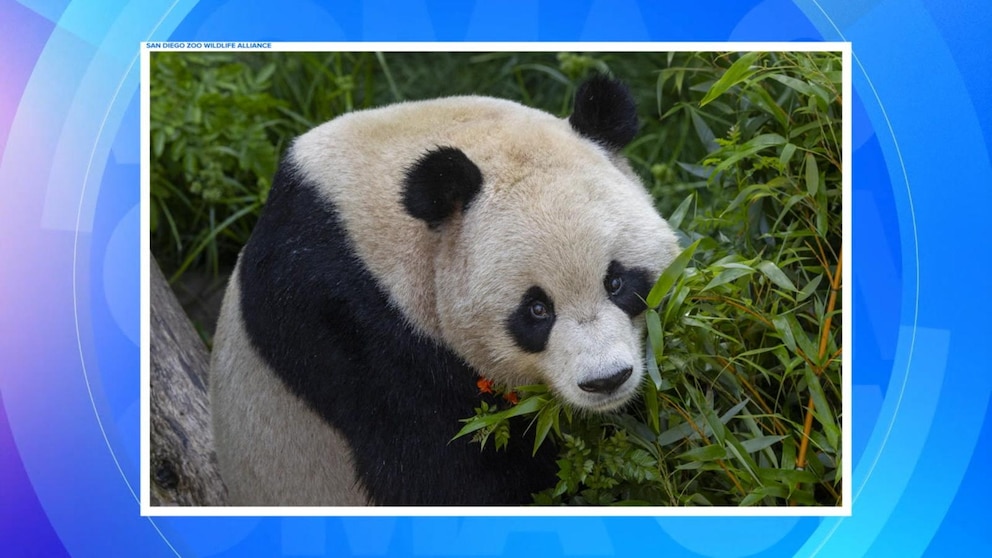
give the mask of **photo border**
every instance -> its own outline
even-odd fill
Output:
[[[459,42],[214,42],[155,41],[142,43],[140,55],[140,232],[140,368],[140,515],[150,517],[240,517],[353,516],[426,517],[449,516],[630,517],[849,517],[852,509],[852,298],[853,290],[851,260],[852,256],[852,51],[850,42]],[[657,506],[634,507],[626,506],[360,506],[150,506],[150,274],[151,266],[150,229],[150,53],[178,51],[215,52],[274,51],[287,52],[555,52],[563,51],[617,53],[682,52],[840,52],[842,56],[842,355],[842,506],[715,506],[711,507]]]

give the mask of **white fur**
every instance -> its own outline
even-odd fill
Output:
[[[643,319],[632,320],[608,300],[602,282],[610,260],[650,269],[655,277],[678,254],[675,235],[653,208],[652,200],[623,159],[574,132],[567,121],[508,101],[481,97],[452,97],[353,113],[337,118],[300,137],[293,147],[293,160],[317,183],[342,218],[359,255],[415,330],[451,348],[484,376],[511,384],[542,380],[575,406],[598,410],[615,408],[636,391],[643,374]],[[404,171],[426,152],[440,145],[460,148],[481,170],[485,183],[465,214],[456,216],[436,232],[406,213],[401,202]],[[532,285],[539,285],[553,297],[557,319],[545,351],[525,354],[509,336],[504,322]],[[628,366],[634,369],[629,381],[612,395],[585,393],[577,384]]]

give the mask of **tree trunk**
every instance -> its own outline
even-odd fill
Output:
[[[181,306],[156,262],[152,257],[150,284],[150,359],[151,363],[150,394],[150,490],[152,506],[192,505],[197,506],[226,506],[226,489],[219,474],[215,457],[209,405],[208,385],[209,353]]]

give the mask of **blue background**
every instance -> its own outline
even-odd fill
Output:
[[[992,309],[988,210],[992,189],[989,149],[992,96],[992,10],[988,3],[959,0],[682,1],[612,0],[551,1],[358,0],[327,3],[293,0],[270,4],[242,1],[0,1],[0,515],[0,552],[8,556],[560,556],[898,556],[992,555],[991,484],[992,428],[988,409],[992,372],[984,339]],[[139,42],[164,40],[381,41],[851,41],[853,54],[853,285],[853,402],[853,516],[840,518],[331,518],[146,518],[139,516],[139,304]]]

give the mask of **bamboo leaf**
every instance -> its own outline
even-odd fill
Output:
[[[751,157],[760,151],[770,147],[773,147],[785,144],[787,141],[784,137],[778,134],[771,133],[758,136],[743,144],[731,155],[723,160],[713,168],[712,172],[717,173],[726,170],[741,160]]]
[[[807,153],[805,159],[805,181],[807,193],[811,196],[816,196],[819,189],[819,172],[815,156],[811,153]]]
[[[723,271],[713,278],[702,290],[706,291],[716,287],[733,281],[741,277],[749,275],[753,273],[754,269],[736,268],[731,268]]]
[[[723,213],[729,212],[736,208],[746,201],[749,203],[761,198],[775,195],[775,191],[788,184],[790,180],[783,176],[773,178],[766,183],[754,184],[746,187],[742,189],[731,203],[727,207]]]
[[[652,378],[651,381],[645,382],[646,388],[644,396],[647,418],[653,434],[656,436],[660,433],[660,420],[658,398],[658,391],[655,383]]]
[[[700,107],[705,106],[724,93],[729,89],[745,80],[756,72],[751,67],[761,53],[757,52],[750,52],[743,55],[727,69],[727,70],[712,86],[700,102]]]
[[[712,461],[722,459],[726,459],[727,455],[727,451],[722,445],[716,444],[709,445],[692,449],[679,455],[678,458],[690,461]]]
[[[535,438],[532,455],[536,455],[540,447],[543,443],[554,424],[555,420],[559,413],[559,409],[557,405],[546,405],[538,414],[535,430]]]
[[[716,142],[714,133],[696,110],[689,108],[690,117],[697,136],[700,141],[706,148],[708,152],[716,151],[720,145]]]
[[[823,277],[822,275],[818,275],[805,286],[804,286],[797,298],[797,302],[802,302],[811,296],[815,292],[819,285]]]
[[[645,319],[653,351],[653,356],[656,362],[662,358],[664,345],[663,334],[660,317],[654,309],[648,309],[645,313]]]
[[[705,179],[710,178],[713,173],[712,168],[701,165],[691,164],[679,161],[678,166],[690,174],[698,178]]]
[[[718,441],[721,445],[725,442],[727,429],[724,422],[719,418],[711,407],[702,407],[702,415],[708,426],[709,431]]]
[[[746,92],[749,99],[774,117],[780,126],[785,127],[788,125],[788,115],[784,109],[778,105],[765,88],[761,87],[752,87]]]
[[[537,396],[528,398],[500,413],[504,419],[512,418],[513,417],[533,413],[545,406],[550,400],[546,397]]]
[[[760,486],[747,495],[740,503],[740,506],[752,506],[760,503],[766,498],[771,498],[784,499],[788,498],[789,491],[785,487],[779,486]]]
[[[657,438],[657,443],[661,446],[666,446],[689,437],[693,431],[692,424],[684,422],[661,433]]]
[[[787,143],[782,149],[779,159],[780,163],[784,166],[788,164],[793,156],[797,149],[796,145],[792,143]]]
[[[743,410],[750,401],[750,398],[746,398],[742,401],[741,401],[722,415],[721,415],[720,419],[721,423],[726,424],[733,418],[739,414],[741,410]]]
[[[683,285],[681,285],[676,287],[666,306],[665,310],[664,323],[668,325],[671,325],[673,321],[678,315],[686,298],[689,294],[690,289]]]
[[[809,335],[798,322],[793,314],[789,314],[787,318],[793,337],[798,345],[799,349],[803,351],[807,358],[814,362],[818,361],[817,347],[815,343],[811,340]]]
[[[794,292],[798,290],[793,283],[778,266],[776,266],[774,262],[766,260],[757,265],[758,269],[774,284],[784,289]]]
[[[740,443],[747,453],[754,453],[771,446],[786,438],[786,436],[761,436],[745,440]]]
[[[656,341],[652,339],[649,331],[649,336],[646,343],[647,354],[645,358],[647,371],[650,379],[655,386],[657,390],[660,390],[663,383],[663,380],[658,365],[658,360],[655,356],[653,346],[656,342],[660,343],[661,341]]]
[[[836,432],[836,422],[827,400],[821,384],[819,376],[815,374],[810,366],[805,366],[804,369],[806,382],[814,404],[813,412],[818,421],[824,427],[826,432],[831,426]],[[833,433],[827,435],[832,450],[836,450],[839,436],[833,437]]]
[[[799,79],[790,76],[778,74],[771,74],[769,77],[804,95],[810,96],[814,93],[809,84]]]
[[[498,413],[470,419],[466,424],[452,439],[453,440],[508,419],[517,416],[536,412],[548,402],[548,398],[539,396],[525,399],[518,404]]]
[[[685,198],[667,220],[669,224],[673,229],[679,229],[690,206],[695,197],[695,194],[691,194]]]
[[[668,292],[682,273],[690,260],[701,240],[697,240],[679,254],[668,267],[663,272],[654,286],[649,293],[646,301],[649,308],[656,308],[660,303],[662,299]]]
[[[727,449],[728,455],[730,455],[744,466],[750,476],[757,482],[761,482],[756,473],[757,465],[746,450],[733,434],[734,433],[728,431],[726,434],[726,441],[725,445]]]
[[[772,322],[779,336],[786,345],[790,352],[795,352],[797,345],[787,318],[784,316],[777,316],[772,319]]]
[[[256,87],[260,87],[264,86],[274,73],[276,69],[276,64],[270,63],[261,69],[255,76],[254,82],[255,80]]]
[[[804,483],[814,483],[818,480],[815,475],[809,471],[790,469],[782,469],[760,468],[757,471],[758,476],[763,482],[770,483],[778,483],[786,485],[794,485]]]

